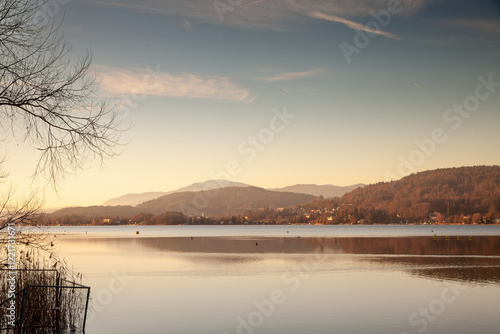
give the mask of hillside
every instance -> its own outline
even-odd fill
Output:
[[[166,195],[154,200],[143,203],[137,206],[138,210],[155,214],[167,211],[180,211],[187,215],[198,215],[202,214],[209,215],[240,213],[247,210],[270,207],[278,208],[305,203],[315,198],[311,195],[286,192],[275,192],[255,187],[231,187],[221,189],[198,192],[185,192]]]
[[[322,196],[326,198],[342,197],[345,194],[359,187],[364,187],[366,184],[359,184],[348,186],[322,185],[308,184],[296,184],[298,185],[289,186],[281,188],[268,189],[272,191],[289,192],[307,194],[309,194],[317,197]]]
[[[53,217],[58,217],[74,215],[79,216],[94,218],[111,217],[128,217],[137,214],[141,211],[134,207],[130,206],[90,206],[88,207],[70,207],[61,209],[54,212],[49,215]]]
[[[235,182],[224,180],[211,180],[203,182],[195,183],[190,185],[173,191],[165,192],[156,192],[134,193],[127,194],[116,198],[111,199],[102,204],[105,206],[109,206],[126,205],[135,206],[144,202],[152,200],[170,194],[182,192],[194,192],[206,190],[210,190],[228,187],[248,187],[249,185],[243,183]]]
[[[158,198],[167,194],[167,192],[147,192],[143,193],[132,193],[113,198],[103,203],[103,206],[135,206],[143,202]]]
[[[379,183],[356,189],[341,198],[342,207],[349,214],[353,215],[355,219],[367,219],[371,221],[397,219],[424,220],[428,218],[430,214],[436,212],[442,214],[435,219],[450,223],[455,222],[466,222],[462,216],[475,215],[479,217],[486,215],[498,215],[500,211],[500,166],[477,166],[456,168],[440,169],[413,174],[396,181],[388,183]]]
[[[231,220],[242,222],[248,219],[265,222],[276,221],[277,217],[288,222],[332,224],[354,223],[362,221],[364,223],[435,222],[440,223],[491,223],[500,219],[500,166],[477,166],[456,168],[440,169],[417,173],[389,183],[379,183],[357,188],[339,198],[316,197],[308,194],[266,190],[261,188],[237,186],[203,191],[184,191],[165,195],[136,206],[100,206],[67,208],[56,211],[51,217],[68,217],[72,216],[99,218],[125,218],[135,216],[133,221],[142,222],[153,221],[157,222],[178,221],[170,217],[154,217],[166,212],[181,212],[187,216],[202,215],[209,217],[226,216],[227,220]],[[193,185],[192,189],[210,184],[203,183]],[[241,216],[236,220],[232,220],[233,216]],[[303,184],[310,190],[314,188]],[[284,210],[275,210],[279,208],[288,208]],[[271,210],[258,210],[265,208]]]

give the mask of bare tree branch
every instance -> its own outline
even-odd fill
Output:
[[[84,167],[88,161],[96,159],[101,161],[116,154],[115,148],[119,145],[120,124],[115,107],[108,105],[97,96],[98,87],[95,76],[89,73],[92,58],[89,52],[82,57],[73,61],[70,57],[71,49],[58,31],[60,26],[53,21],[48,24],[38,19],[37,14],[48,0],[3,0],[0,6],[0,126],[5,130],[9,129],[15,133],[22,133],[22,139],[37,148],[40,153],[39,161],[33,176],[42,176],[57,189],[57,184],[66,174]]]
[[[78,58],[71,57],[71,48],[60,32],[61,23],[42,15],[44,6],[48,5],[50,0],[1,0],[0,7],[0,143],[6,139],[8,133],[17,137],[38,150],[39,154],[38,163],[33,174],[34,179],[41,177],[57,191],[60,180],[68,174],[85,167],[89,161],[98,160],[102,164],[105,159],[116,155],[116,149],[120,144],[121,125],[115,106],[107,104],[98,94],[98,85],[95,74],[90,71],[92,57],[90,51]],[[41,203],[34,194],[24,200],[15,200],[12,188],[4,192],[0,191],[0,232],[10,224],[19,225],[37,225],[41,218],[40,213]],[[41,249],[50,248],[51,244],[43,237],[44,233],[21,233],[16,236],[16,242]],[[2,170],[6,161],[0,157],[0,187],[6,187],[4,181],[8,174]],[[0,233],[0,244],[6,240],[5,233]]]

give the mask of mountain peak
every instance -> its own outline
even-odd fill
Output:
[[[254,187],[254,186],[240,182],[236,182],[224,179],[213,179],[205,181],[194,183],[188,186],[180,188],[176,190],[167,192],[159,192],[133,193],[125,195],[106,201],[103,205],[107,206],[124,205],[136,206],[142,203],[162,197],[166,195],[183,192],[193,192],[206,191],[227,188],[233,188]],[[346,193],[356,188],[365,186],[362,184],[358,184],[350,186],[319,185],[313,184],[298,184],[292,186],[274,189],[267,189],[273,191],[299,193],[312,195],[317,197],[322,196],[326,198],[335,197],[341,197]]]
[[[161,197],[167,195],[180,192],[194,192],[231,187],[249,187],[252,185],[221,179],[216,179],[205,181],[191,184],[191,185],[172,191],[166,192],[155,192],[135,193],[131,193],[111,199],[102,204],[105,206],[109,206],[126,205],[135,206],[147,201],[153,200]]]
[[[191,184],[191,185],[176,190],[170,193],[179,192],[194,191],[192,192],[218,189],[230,187],[251,187],[251,185],[246,184],[238,182],[235,182],[223,179],[213,179],[215,180],[210,180]]]

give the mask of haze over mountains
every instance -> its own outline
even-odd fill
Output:
[[[253,187],[252,185],[224,180],[210,180],[208,181],[196,183],[173,191],[165,192],[132,193],[111,199],[102,204],[105,206],[112,206],[125,205],[136,206],[142,203],[159,198],[166,195],[184,192],[194,192],[232,187]],[[281,192],[288,192],[304,194],[315,196],[317,197],[322,196],[326,198],[333,197],[341,197],[345,194],[359,187],[366,186],[363,184],[358,184],[344,187],[340,186],[330,185],[300,184],[281,188],[268,189],[266,190]]]

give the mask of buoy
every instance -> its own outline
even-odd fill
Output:
[[[136,231],[136,234],[139,234],[139,231]]]

